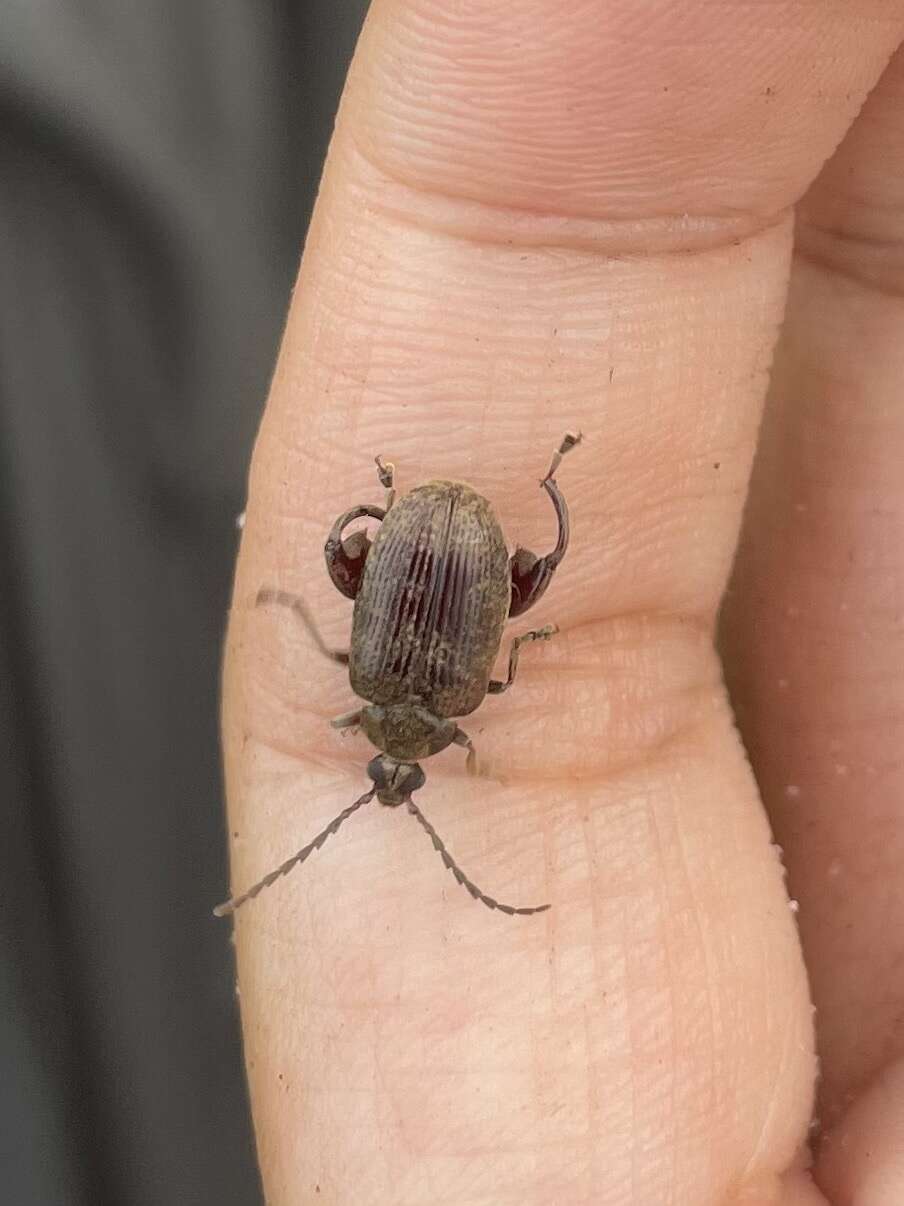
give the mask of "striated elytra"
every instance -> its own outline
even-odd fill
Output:
[[[360,727],[381,753],[366,767],[373,788],[341,812],[314,840],[248,890],[217,907],[216,915],[229,914],[310,856],[353,814],[375,797],[390,808],[404,804],[427,833],[447,868],[476,900],[510,915],[542,912],[550,906],[515,907],[501,903],[479,890],[463,873],[411,796],[426,780],[419,761],[455,743],[468,751],[468,770],[476,767],[474,745],[455,721],[477,709],[487,693],[504,693],[515,679],[521,645],[550,638],[558,630],[552,625],[525,633],[511,642],[507,679],[495,681],[491,676],[507,617],[523,614],[542,596],[569,546],[569,511],[554,476],[563,456],[580,441],[581,435],[565,435],[541,484],[553,503],[560,530],[555,548],[542,558],[520,548],[509,559],[503,533],[490,503],[466,484],[441,480],[427,482],[396,501],[392,465],[377,458],[378,476],[386,491],[385,506],[357,505],[338,517],[325,544],[326,567],[336,587],[355,602],[350,651],[329,650],[302,599],[268,587],[260,589],[255,603],[287,606],[305,625],[321,653],[348,667],[352,690],[368,703],[332,721],[335,728]],[[345,537],[347,526],[364,517],[381,521],[373,541],[362,530]]]
[[[484,699],[510,605],[511,590],[508,557],[502,531],[490,504],[468,485],[436,480],[413,490],[387,512],[368,555],[355,603],[349,663],[351,685],[356,694],[376,704],[397,705],[416,699],[437,717],[465,716]],[[436,751],[405,751],[386,744],[379,747],[400,760],[417,758]]]

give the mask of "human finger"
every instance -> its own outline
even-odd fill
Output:
[[[904,1055],[900,1008],[904,995],[904,896],[900,870],[904,857],[904,620],[904,541],[904,413],[899,402],[904,359],[904,52],[898,51],[845,139],[799,207],[795,256],[786,322],[777,355],[742,547],[724,617],[729,670],[742,728],[789,868],[791,890],[800,902],[800,927],[816,1006],[822,1073],[818,1117],[829,1132],[877,1077],[886,1077]],[[896,1156],[904,1123],[899,1094],[887,1096],[883,1128],[872,1133],[872,1159],[904,1174]],[[840,1174],[844,1153],[833,1141],[831,1188]],[[903,1178],[889,1200],[904,1200]]]
[[[789,206],[837,141],[899,34],[871,8],[848,7],[811,22],[803,5],[774,28],[738,4],[692,14],[669,5],[445,4],[393,2],[375,5],[350,79],[257,452],[230,635],[225,724],[236,888],[292,853],[285,845],[303,823],[313,833],[359,791],[364,743],[337,748],[324,718],[351,705],[340,675],[310,661],[288,621],[249,606],[262,583],[305,595],[335,645],[346,623],[320,568],[319,542],[336,513],[373,495],[371,455],[390,455],[409,484],[431,477],[464,477],[494,501],[510,536],[533,545],[549,523],[532,467],[566,426],[583,428],[587,444],[562,470],[576,523],[569,557],[535,619],[559,621],[561,638],[524,659],[520,688],[476,713],[480,746],[498,773],[478,794],[446,755],[430,765],[430,816],[462,863],[505,899],[552,902],[540,919],[488,915],[450,882],[412,819],[372,806],[310,864],[239,917],[238,943],[249,1068],[266,1185],[274,1203],[307,1201],[317,1185],[327,1201],[590,1201],[720,1203],[739,1191],[775,1202],[808,1120],[812,1078],[809,1007],[793,922],[752,780],[734,734],[712,646],[712,623],[733,553],[770,351],[782,309],[790,236]]]

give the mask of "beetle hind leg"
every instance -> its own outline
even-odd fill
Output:
[[[557,542],[552,552],[540,558],[528,550],[519,548],[510,560],[511,580],[511,599],[509,613],[512,617],[523,613],[536,603],[546,590],[556,569],[567,551],[569,540],[569,514],[567,504],[555,480],[554,476],[564,456],[582,441],[582,434],[566,433],[554,454],[548,471],[540,484],[550,497],[557,517],[559,528]]]
[[[466,765],[467,773],[472,777],[478,775],[478,767],[476,750],[469,736],[457,726],[452,741],[453,743],[467,750],[467,756]]]
[[[349,655],[348,651],[334,650],[327,646],[322,637],[310,611],[302,598],[274,588],[265,587],[259,590],[255,600],[256,607],[275,604],[289,608],[300,619],[320,652],[329,659],[343,665],[348,665]]]
[[[514,638],[510,647],[509,662],[507,678],[503,681],[491,680],[488,685],[487,693],[500,694],[511,688],[516,675],[521,645],[535,641],[545,641],[550,639],[560,631],[556,624],[549,624],[539,629],[529,631],[518,637]]]

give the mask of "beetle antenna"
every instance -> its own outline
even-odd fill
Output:
[[[221,917],[234,912],[249,900],[254,898],[265,888],[303,862],[316,850],[320,848],[331,835],[335,834],[344,822],[361,807],[372,800],[377,790],[375,785],[372,789],[338,814],[311,842],[241,895],[230,899],[213,909],[214,916]]]
[[[477,887],[459,868],[433,827],[411,798],[406,802],[409,810],[429,836],[435,849],[439,854],[444,864],[460,885],[464,887],[474,899],[479,901],[491,909],[500,911],[509,915],[529,915],[545,911],[551,908],[549,904],[532,907],[515,907],[501,903],[480,891]]]

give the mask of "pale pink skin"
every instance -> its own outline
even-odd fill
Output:
[[[895,1206],[904,1201],[904,759],[904,60],[904,2],[678,3],[674,0],[377,0],[352,68],[255,457],[227,651],[224,718],[235,890],[257,880],[366,789],[367,740],[331,732],[326,719],[356,705],[342,669],[319,657],[289,612],[251,606],[263,583],[305,596],[333,647],[347,639],[351,605],[334,592],[322,564],[321,544],[335,516],[355,502],[382,499],[372,456],[394,460],[400,491],[431,477],[465,479],[493,501],[509,539],[543,551],[554,538],[548,500],[536,485],[562,432],[582,428],[586,441],[560,468],[573,516],[571,549],[544,600],[509,633],[556,621],[560,636],[525,650],[515,686],[469,718],[485,777],[468,780],[458,748],[432,758],[419,802],[466,872],[511,904],[551,901],[551,911],[530,919],[493,915],[459,889],[406,811],[369,805],[300,870],[236,915],[243,1024],[259,1151],[269,1206]],[[735,730],[713,643],[716,613],[735,555],[772,354],[788,303],[749,513],[722,636],[727,675],[800,912],[790,905],[764,807]],[[815,1111],[825,1129],[812,1170],[806,1145]],[[792,262],[793,208],[800,202],[799,255]],[[817,1094],[810,975],[821,1064]]]

